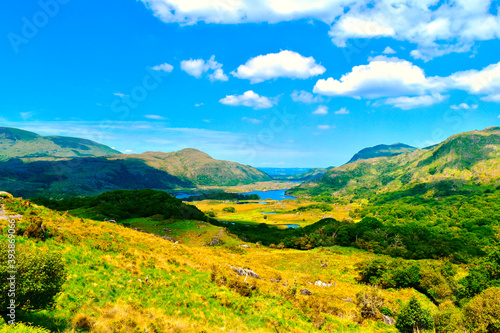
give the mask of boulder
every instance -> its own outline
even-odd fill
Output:
[[[303,295],[312,295],[312,292],[307,289],[302,289],[301,291],[300,289],[300,294]]]
[[[253,271],[249,269],[246,269],[239,267],[230,266],[238,275],[243,276],[249,276],[253,277],[257,279],[260,279],[260,277]]]
[[[246,244],[241,244],[243,245],[238,245],[239,247],[246,248],[251,248]]]
[[[382,320],[384,323],[392,326],[393,325],[397,322],[396,321],[394,318],[388,316],[382,315]]]

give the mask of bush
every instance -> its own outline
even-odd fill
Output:
[[[400,332],[405,333],[412,333],[427,330],[433,329],[434,325],[433,319],[428,311],[422,308],[420,302],[413,296],[408,303],[404,307],[401,311],[397,319],[396,323],[396,327]]]
[[[469,329],[470,329],[474,332],[482,332],[495,333],[500,332],[500,287],[493,287],[488,289],[487,289],[482,292],[465,305],[464,312],[465,321]]]
[[[15,259],[16,261],[15,269],[17,272],[15,276],[15,292],[16,308],[24,310],[38,310],[50,308],[53,305],[55,296],[60,292],[66,277],[66,272],[60,255],[55,253],[49,252],[39,249],[34,249],[19,244],[16,249]],[[8,243],[5,240],[0,242],[0,281],[6,281],[11,277],[9,263]],[[0,307],[5,310],[10,303],[10,283],[0,283]]]
[[[236,209],[234,207],[230,206],[228,207],[224,207],[222,210],[222,211],[231,213],[235,213],[236,211]]]

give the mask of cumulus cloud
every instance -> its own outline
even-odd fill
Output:
[[[324,105],[320,105],[313,113],[313,114],[320,115],[327,115],[328,113],[328,109],[329,109],[328,107]]]
[[[396,58],[388,58],[384,56],[379,56],[372,59],[368,65],[362,65],[353,67],[352,71],[344,75],[338,80],[331,78],[318,80],[313,90],[314,93],[330,96],[346,96],[358,98],[364,97],[368,98],[391,97],[406,95],[416,95],[425,94],[427,91],[440,89],[442,84],[437,80],[433,78],[427,78],[421,68],[407,61]]]
[[[236,106],[243,106],[252,107],[255,109],[261,109],[268,108],[272,107],[275,103],[268,98],[264,96],[260,96],[252,90],[250,90],[241,95],[229,95],[219,101],[221,103],[225,105]]]
[[[307,104],[324,102],[322,97],[318,95],[314,96],[312,93],[305,91],[301,90],[303,91],[293,91],[291,95],[290,95],[293,101],[298,102],[306,103]]]
[[[383,51],[382,53],[385,54],[394,54],[397,52],[390,47],[388,45]]]
[[[349,0],[312,0],[308,1],[298,0],[265,0],[254,2],[235,0],[141,0],[158,17],[165,22],[170,23],[175,22],[185,26],[199,22],[222,24],[253,23],[267,22],[272,23],[303,19],[310,19],[322,21],[331,26],[329,33],[334,43],[341,48],[349,45],[349,40],[355,38],[368,38],[389,37],[397,40],[408,41],[417,45],[417,49],[411,53],[414,57],[426,60],[453,52],[468,52],[475,41],[490,40],[500,38],[500,21],[496,9],[490,10],[497,3],[490,0],[452,0],[446,1],[426,0],[363,0],[359,1]]]
[[[414,109],[420,107],[425,107],[433,105],[441,102],[445,100],[448,96],[444,96],[440,94],[435,94],[431,95],[428,95],[409,97],[406,96],[393,98],[388,98],[385,102],[385,104],[394,106],[401,109],[406,110]]]
[[[252,83],[258,83],[267,80],[276,79],[282,77],[297,79],[306,79],[324,73],[326,69],[315,61],[314,57],[305,57],[293,51],[284,50],[278,53],[272,53],[255,57],[247,61],[244,65],[240,65],[235,71],[231,72],[232,75],[241,79],[248,79]]]
[[[185,60],[181,61],[181,69],[188,74],[197,78],[201,78],[202,74],[212,71],[207,77],[212,81],[227,81],[228,79],[227,75],[224,74],[222,68],[223,65],[215,61],[215,57],[213,54],[210,59],[206,61],[202,59],[195,59]]]
[[[462,103],[458,105],[451,105],[450,108],[454,110],[465,109],[465,110],[472,109],[477,109],[478,107],[478,105],[476,104],[469,105],[465,103]]]
[[[500,93],[500,62],[490,65],[481,70],[469,70],[455,73],[448,78],[448,85],[455,88],[464,90],[472,94],[483,95],[488,95],[482,99],[488,101],[493,101],[498,102],[498,96]]]
[[[165,64],[158,65],[151,68],[156,71],[171,72],[173,70],[173,66],[167,63],[163,63]]]
[[[335,114],[340,115],[347,115],[351,112],[346,108],[344,107],[334,112]]]

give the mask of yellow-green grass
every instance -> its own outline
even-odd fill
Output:
[[[263,203],[257,203],[237,204],[229,202],[207,200],[196,202],[192,202],[197,208],[205,212],[213,211],[216,215],[216,220],[251,224],[260,223],[265,223],[271,225],[276,225],[295,224],[301,226],[306,226],[316,222],[324,218],[333,218],[339,220],[350,219],[349,213],[353,210],[361,206],[355,203],[345,205],[335,204],[330,205],[334,210],[325,212],[319,209],[314,209],[303,211],[293,211],[300,207],[304,207],[315,203],[315,202],[303,199],[297,200],[281,200],[283,201],[268,200],[258,201]],[[227,207],[234,207],[237,212],[233,213],[223,211]],[[264,213],[274,213],[272,214],[262,214]]]
[[[41,217],[49,230],[55,230],[55,236],[44,242],[18,237],[18,242],[42,251],[55,251],[61,254],[68,270],[68,278],[56,300],[54,309],[19,316],[19,320],[48,328],[52,331],[77,332],[89,327],[94,332],[227,332],[315,332],[319,327],[330,332],[397,332],[394,328],[379,322],[369,321],[361,322],[359,311],[353,303],[342,300],[349,298],[355,301],[357,293],[368,290],[368,286],[357,283],[354,266],[359,262],[380,257],[364,251],[339,247],[325,248],[308,251],[271,249],[250,244],[250,249],[233,246],[244,243],[222,231],[228,245],[217,247],[203,246],[194,235],[202,230],[218,233],[223,229],[193,221],[176,221],[169,226],[189,243],[175,244],[151,234],[136,231],[116,224],[83,219],[57,213],[41,207],[32,207],[32,212]],[[228,265],[253,269],[262,279],[245,278],[247,283],[259,286],[250,297],[240,296],[234,289],[211,281],[211,272],[218,269],[230,280],[244,284],[245,277],[237,276]],[[430,309],[433,305],[412,289],[381,291],[389,308],[396,310],[413,295],[418,295]],[[312,296],[292,295],[294,288],[298,290],[306,288],[312,292]],[[313,285],[316,280],[333,283],[332,287],[320,287]],[[7,209],[23,204],[16,199],[8,202]],[[6,222],[0,222],[5,236]],[[279,283],[270,281],[277,278],[281,279]],[[329,263],[325,268],[320,263]]]

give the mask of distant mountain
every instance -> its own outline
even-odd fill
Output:
[[[303,181],[315,179],[320,177],[324,175],[329,168],[260,168],[258,169],[265,172],[269,175],[275,180],[296,181]]]
[[[409,189],[420,184],[428,184],[420,190],[433,192],[442,190],[443,186],[449,188],[456,189],[469,183],[500,183],[500,127],[491,127],[484,130],[467,132],[454,135],[436,146],[426,149],[418,149],[412,152],[399,154],[394,156],[379,157],[357,161],[329,170],[322,178],[304,183],[294,188],[289,192],[294,195],[347,194],[361,197],[376,193]]]
[[[311,168],[283,168],[263,167],[259,167],[258,169],[266,173],[272,177],[275,178],[279,178],[297,175],[308,171]]]
[[[230,185],[249,184],[260,181],[270,181],[271,177],[255,168],[233,162],[215,160],[203,152],[193,149],[185,149],[174,153],[149,152],[137,155],[117,155],[105,157],[84,157],[68,159],[24,161],[20,159],[13,159],[0,163],[0,189],[18,196],[30,197],[41,196],[57,198],[94,195],[107,191],[121,189],[133,190],[150,188],[160,190],[169,190],[181,188],[195,188],[199,185],[226,186]]]
[[[385,145],[383,144],[372,147],[365,148],[361,150],[352,157],[347,163],[351,163],[363,159],[368,159],[376,157],[389,156],[393,156],[398,154],[411,152],[417,149],[417,148],[405,144],[399,143],[389,145]]]
[[[120,152],[107,146],[88,140],[79,138],[56,136],[42,136],[31,132],[13,128],[4,127],[0,127],[0,161],[5,161],[11,158],[20,158],[24,160],[64,158],[83,157],[97,157],[121,154]]]
[[[157,170],[164,171],[185,181],[191,182],[196,185],[213,186],[229,186],[245,184],[249,184],[262,181],[269,181],[273,179],[267,174],[253,167],[234,162],[214,159],[207,154],[196,149],[189,148],[174,152],[169,153],[157,152],[146,152],[142,154],[134,155],[119,155],[108,158],[111,160],[141,160],[147,165]]]

